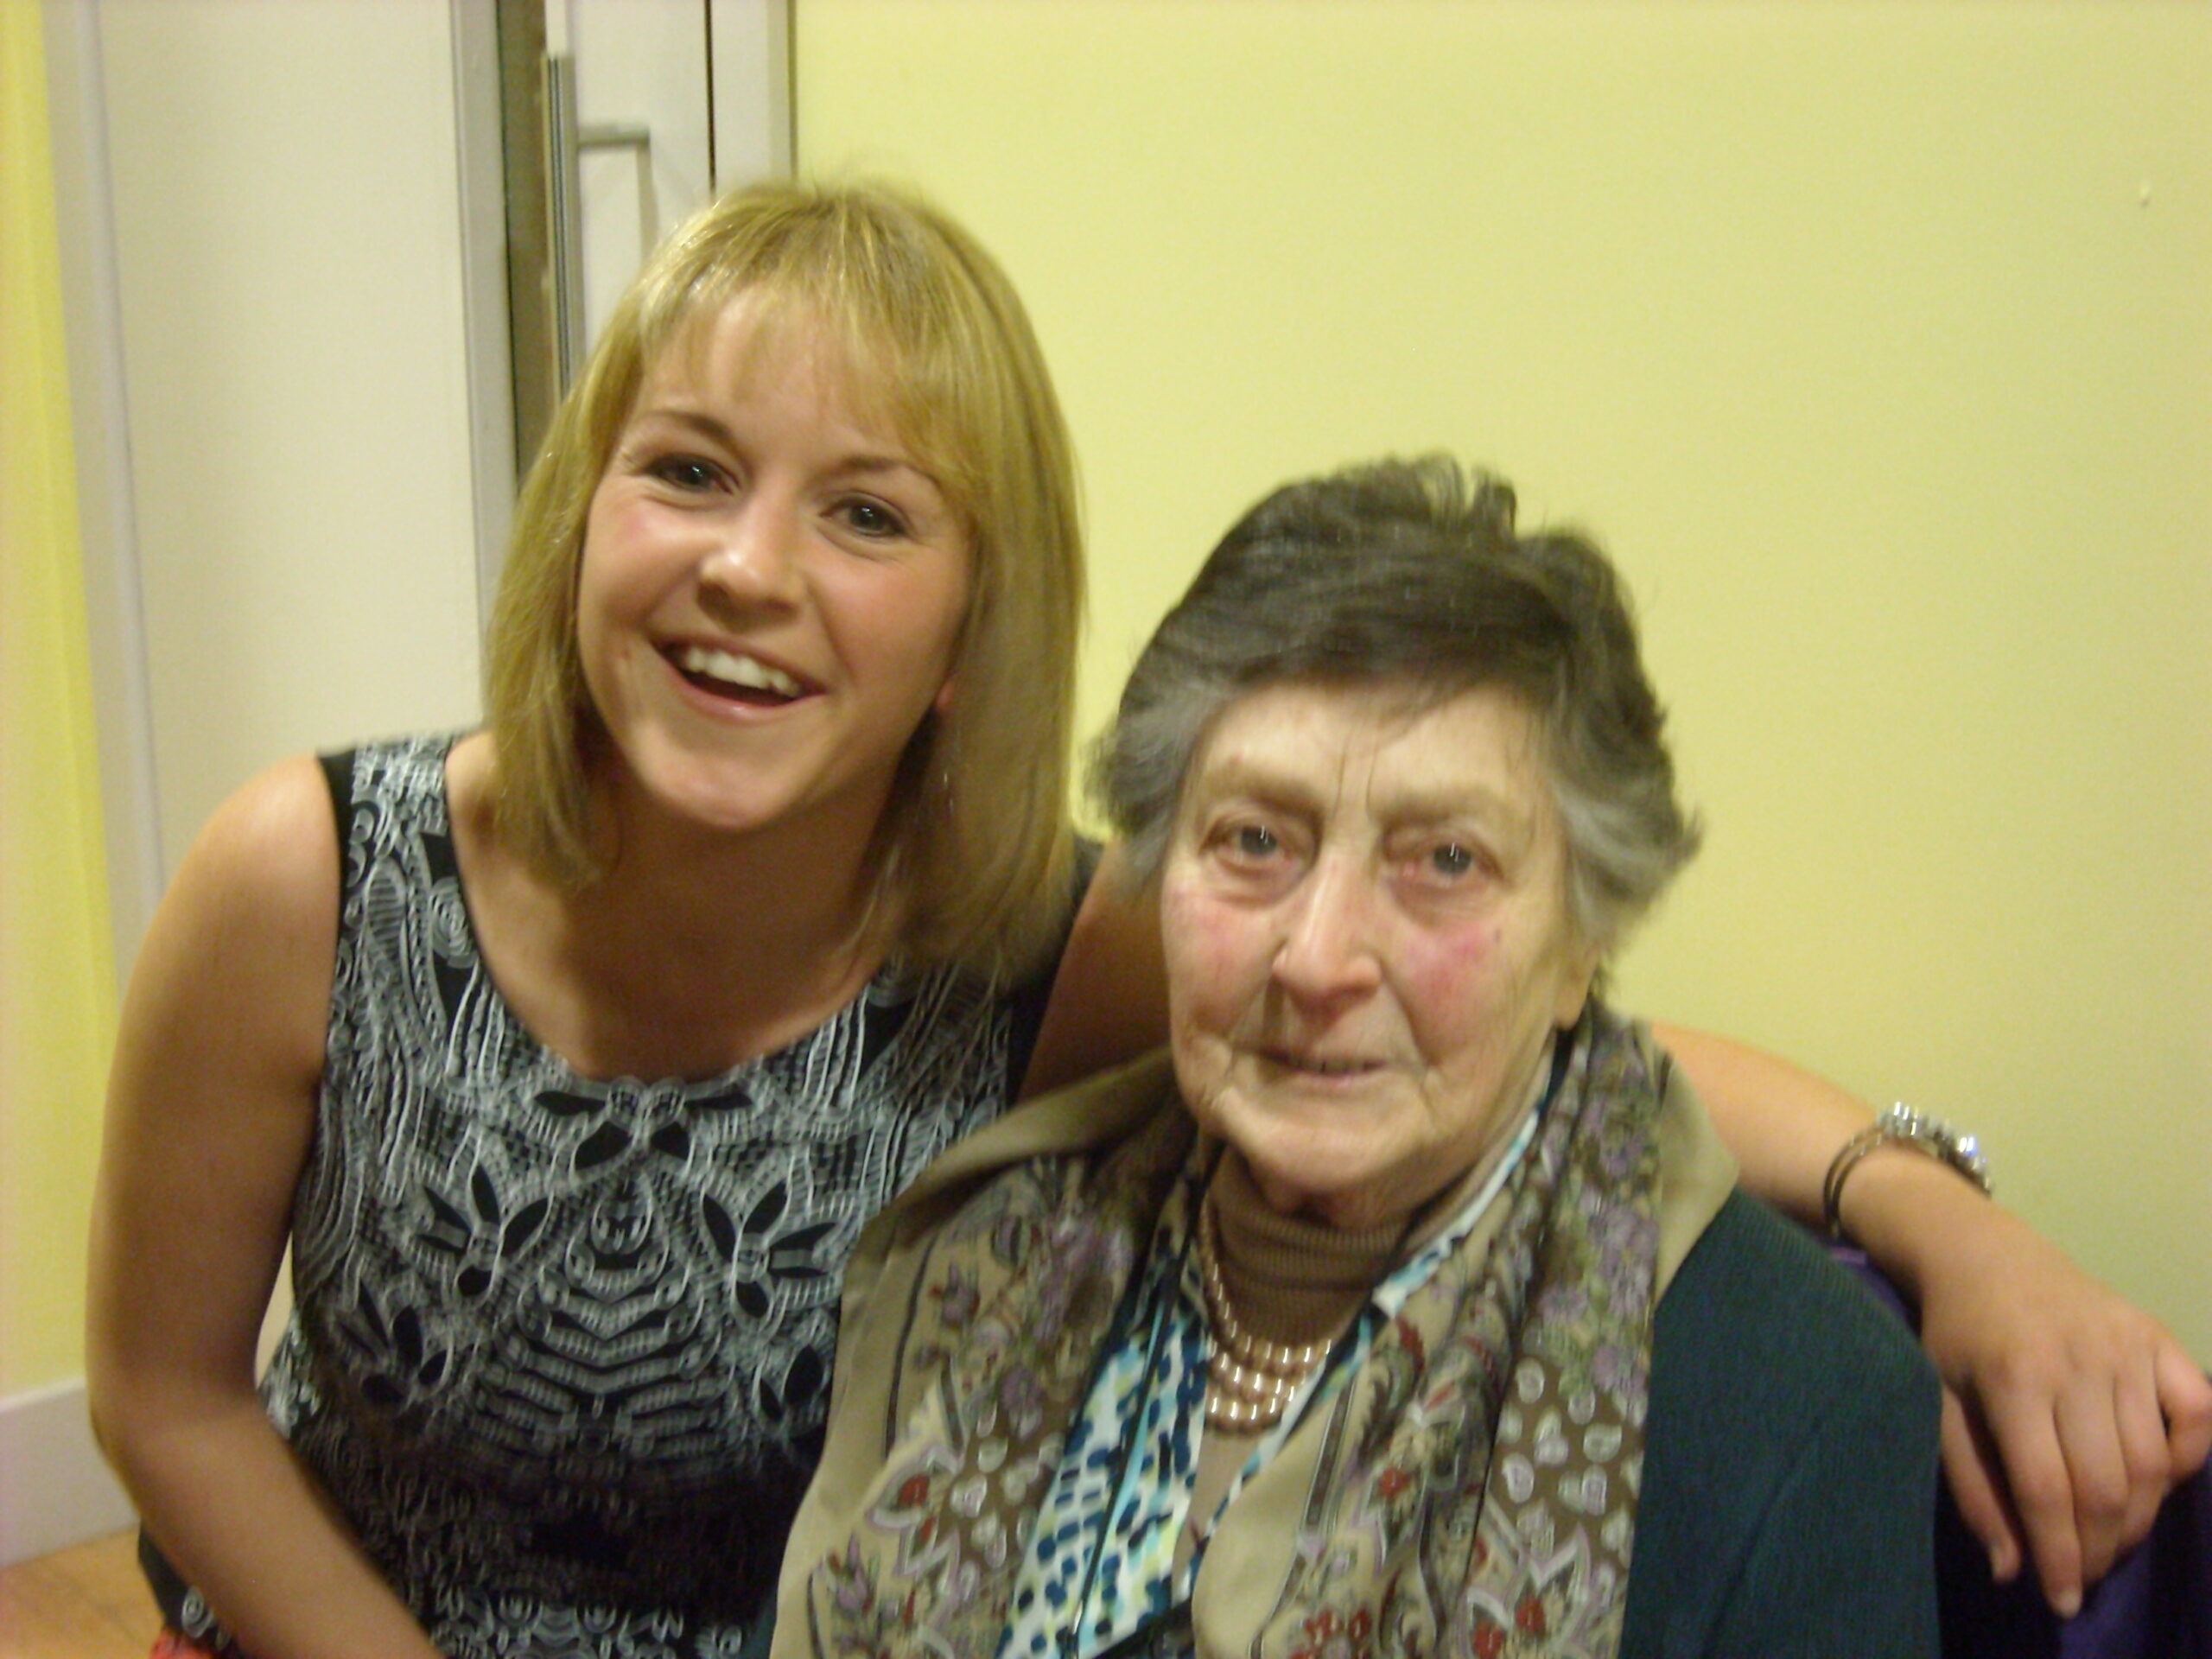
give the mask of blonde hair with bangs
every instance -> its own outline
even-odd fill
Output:
[[[774,181],[736,191],[702,209],[671,235],[616,307],[578,383],[563,403],[523,489],[486,644],[486,709],[498,753],[494,798],[501,827],[532,865],[566,887],[588,887],[619,855],[594,828],[588,770],[607,737],[587,690],[577,642],[575,598],[589,505],[646,377],[663,356],[741,297],[758,305],[768,327],[806,323],[829,329],[841,352],[849,396],[888,419],[970,531],[974,566],[969,607],[953,658],[950,706],[926,718],[909,746],[874,844],[875,914],[898,918],[893,947],[919,964],[955,963],[1003,979],[1035,967],[1060,935],[1070,879],[1067,771],[1084,576],[1072,450],[1040,352],[1020,300],[995,262],[967,233],[919,199],[877,183],[823,187]]]

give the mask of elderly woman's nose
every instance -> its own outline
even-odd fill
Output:
[[[711,544],[703,550],[698,570],[702,599],[711,608],[789,605],[797,601],[801,591],[800,560],[803,530],[798,512],[788,504],[759,495],[717,524]]]
[[[1374,936],[1376,899],[1371,875],[1349,858],[1323,857],[1285,903],[1282,932],[1273,965],[1274,977],[1294,998],[1318,1002],[1366,995],[1381,983],[1381,968]]]

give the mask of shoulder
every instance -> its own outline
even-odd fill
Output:
[[[1662,1402],[1695,1397],[1695,1422],[1751,1436],[1753,1443],[1787,1443],[1846,1407],[1861,1415],[1872,1402],[1905,1414],[1906,1426],[1923,1413],[1932,1436],[1937,1395],[1933,1370],[1905,1327],[1802,1230],[1740,1190],[1730,1196],[1686,1258],[1659,1306],[1655,1320],[1653,1405],[1656,1428]]]
[[[1635,1651],[1818,1653],[1840,1636],[1878,1641],[1863,1650],[1902,1655],[1933,1651],[1932,1523],[1939,1398],[1933,1372],[1906,1330],[1808,1236],[1740,1191],[1728,1198],[1683,1262],[1656,1310],[1646,1459],[1630,1608]],[[1673,1634],[1655,1646],[1645,1641],[1662,1624]]]
[[[1052,1223],[1077,1217],[1094,1240],[1116,1231],[1127,1242],[1147,1231],[1167,1178],[1185,1161],[1192,1132],[1163,1055],[1021,1106],[944,1154],[889,1208],[868,1224],[846,1271],[830,1418],[823,1453],[789,1539],[779,1597],[804,1618],[814,1572],[852,1532],[901,1443],[931,1433],[944,1401],[943,1357],[971,1340],[963,1326],[980,1306],[1017,1318],[1039,1290],[1025,1263],[1059,1263],[1052,1294],[1064,1317],[1071,1298],[1098,1293],[1140,1256],[1139,1249],[1085,1249]],[[990,1341],[976,1337],[981,1363],[996,1366]]]
[[[1099,1223],[1118,1192],[1141,1211],[1157,1201],[1157,1191],[1187,1154],[1192,1128],[1174,1090],[1172,1070],[1163,1053],[1022,1105],[945,1151],[862,1230],[845,1272],[837,1377],[842,1402],[854,1351],[895,1354],[916,1339],[908,1318],[912,1287],[925,1275],[956,1269],[961,1252],[974,1248],[994,1258],[1004,1251],[1001,1229],[1018,1215],[1033,1222],[1074,1209]]]
[[[924,1170],[869,1230],[881,1235],[880,1248],[893,1236],[912,1242],[986,1198],[995,1182],[1032,1179],[1040,1166],[1051,1166],[1065,1179],[1077,1179],[1125,1149],[1171,1137],[1188,1116],[1182,1111],[1169,1058],[1164,1050],[1024,1103],[950,1147]]]
[[[1164,1040],[1166,1033],[1165,976],[1155,893],[1134,882],[1119,846],[1109,846],[1084,888],[1050,987],[1050,997],[1021,1087],[1024,1096],[1040,1095],[1144,1053]]]
[[[1857,1386],[1933,1393],[1933,1372],[1907,1329],[1807,1233],[1740,1189],[1727,1198],[1676,1271],[1656,1313],[1655,1368],[1714,1365],[1758,1371],[1760,1389],[1808,1389],[1817,1395],[1837,1365],[1859,1366]]]
[[[239,789],[211,817],[180,865],[139,949],[119,1032],[115,1088],[130,1096],[134,1079],[148,1084],[148,1099],[175,1100],[178,1073],[227,1081],[244,1091],[261,1087],[267,1099],[296,1100],[320,1073],[336,947],[340,862],[330,791],[315,756],[300,755],[270,768]],[[173,1079],[166,1089],[151,1082],[164,1075]]]
[[[334,937],[340,866],[339,837],[329,784],[318,757],[303,753],[274,766],[241,787],[212,816],[180,866],[169,897],[208,921],[299,937]]]

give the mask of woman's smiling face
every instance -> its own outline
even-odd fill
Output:
[[[1552,1033],[1580,1017],[1597,959],[1575,937],[1567,906],[1567,852],[1527,709],[1507,693],[1479,690],[1425,703],[1400,691],[1290,683],[1259,690],[1229,707],[1201,745],[1185,781],[1160,885],[1175,1066],[1185,1100],[1201,1124],[1239,1148],[1271,1205],[1349,1229],[1405,1217],[1476,1164],[1525,1097]]]
[[[970,538],[963,517],[869,400],[854,397],[853,369],[822,329],[802,316],[761,321],[743,296],[666,349],[645,381],[590,505],[577,592],[578,640],[587,684],[617,754],[617,788],[699,826],[728,833],[787,830],[843,842],[871,835],[889,796],[903,751],[923,720],[945,700],[971,582]]]

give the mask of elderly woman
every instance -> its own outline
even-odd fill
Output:
[[[1138,663],[1098,772],[1135,870],[1156,884],[1170,978],[1172,1053],[1021,1109],[950,1154],[875,1225],[850,1273],[829,1446],[783,1570],[779,1654],[1930,1654],[1936,1389],[1916,1350],[1800,1235],[1734,1189],[1733,1167],[1666,1053],[1593,995],[1606,957],[1694,849],[1622,591],[1603,556],[1572,535],[1516,536],[1510,490],[1438,461],[1368,467],[1279,491],[1233,529]]]

